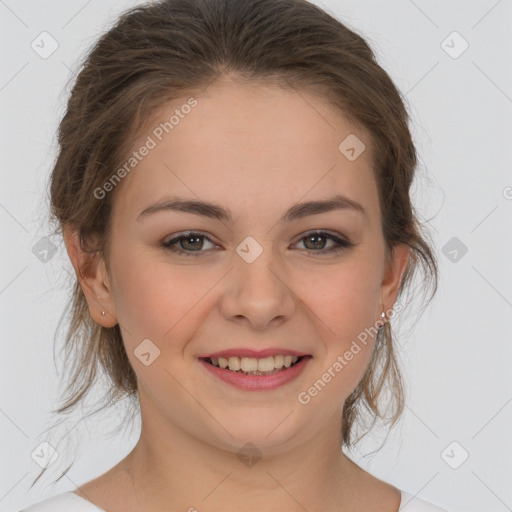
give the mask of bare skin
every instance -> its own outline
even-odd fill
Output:
[[[327,509],[325,510],[356,512],[360,511],[369,512],[398,512],[401,498],[399,489],[377,478],[365,471],[347,457],[346,478],[351,482],[351,495],[343,497],[344,507],[338,501],[327,507],[327,499],[317,503],[315,508],[306,507],[307,500],[298,501],[309,511]],[[74,492],[81,497],[108,512],[115,512],[123,510],[131,512],[140,511],[143,501],[135,489],[131,475],[133,468],[128,456],[113,468],[99,477],[79,487]],[[169,502],[172,506],[167,504],[167,510],[187,510],[193,505],[198,511],[205,510],[225,510],[223,503],[230,503],[230,495],[217,489],[221,494],[220,501],[210,504],[211,495],[202,503],[204,496],[199,493],[191,494],[189,499],[178,503],[173,497]],[[290,496],[285,510],[298,512],[304,509]],[[277,510],[274,504],[268,510]],[[233,470],[239,470],[234,463]],[[254,486],[258,485],[258,481],[254,480]]]
[[[95,259],[81,280],[93,320],[104,326],[120,325],[127,354],[137,375],[142,416],[141,438],[129,455],[109,471],[74,491],[108,512],[189,510],[206,511],[292,511],[397,512],[400,505],[400,490],[362,470],[342,452],[340,441],[342,404],[363,377],[376,342],[372,335],[340,372],[307,405],[298,401],[298,394],[311,387],[364,330],[376,325],[382,311],[390,311],[396,301],[399,285],[409,257],[408,247],[398,246],[393,252],[390,264],[386,264],[377,188],[371,165],[369,134],[353,126],[319,97],[291,90],[244,84],[226,78],[194,96],[198,105],[142,159],[135,169],[115,188],[109,275],[101,258]],[[276,347],[297,350],[312,355],[299,377],[272,391],[242,391],[210,374],[199,361],[199,354],[242,347],[261,349]],[[218,203],[234,214],[231,222],[184,212],[162,211],[137,219],[142,210],[170,196]],[[290,221],[279,221],[284,212],[295,203],[329,199],[337,193],[363,205],[366,215],[351,209],[333,210]],[[200,248],[177,242],[176,247],[194,254],[187,257],[161,245],[186,231],[198,232],[204,238]],[[134,146],[138,149],[157,126],[187,101],[185,97],[161,109]],[[88,257],[79,250],[76,234],[69,230],[64,234],[68,253],[78,275]],[[338,150],[339,143],[354,133],[367,147],[353,162]],[[324,252],[336,243],[327,236],[319,247],[304,238],[320,230],[354,243],[339,252]],[[161,352],[148,367],[133,353],[144,339],[151,339]],[[250,235],[264,251],[249,264],[235,250]],[[262,457],[252,466],[243,463],[237,455],[246,442],[255,445]]]

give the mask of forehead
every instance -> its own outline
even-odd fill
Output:
[[[274,85],[247,84],[224,79],[210,86],[204,91],[178,98],[164,105],[154,112],[134,144],[132,151],[137,151],[144,146],[151,147],[116,188],[116,208],[126,210],[135,205],[139,208],[166,195],[201,198],[229,204],[230,208],[252,205],[255,197],[269,205],[323,198],[336,192],[349,196],[357,196],[370,212],[378,200],[370,155],[370,138],[366,131],[352,124],[322,98],[299,90],[281,88]],[[366,147],[355,160],[350,160],[340,149],[340,142],[360,140]]]

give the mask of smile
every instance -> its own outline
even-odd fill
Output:
[[[289,368],[296,364],[302,357],[297,356],[280,354],[281,355],[271,356],[263,358],[239,357],[235,356],[227,358],[222,357],[218,357],[207,358],[206,361],[216,367],[247,375],[270,375],[278,372],[283,368]]]
[[[312,356],[302,355],[278,354],[261,358],[231,356],[227,357],[202,357],[198,360],[208,372],[216,378],[237,388],[247,391],[260,391],[271,390],[290,382],[299,376]]]

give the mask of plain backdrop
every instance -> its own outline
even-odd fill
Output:
[[[504,512],[512,509],[512,342],[510,332],[512,313],[512,269],[510,263],[512,224],[512,171],[511,160],[512,100],[511,41],[512,3],[507,0],[392,0],[327,0],[316,2],[368,39],[379,60],[406,97],[420,159],[413,195],[419,216],[428,226],[439,258],[441,278],[437,296],[422,316],[400,319],[404,334],[397,340],[407,391],[407,407],[399,424],[388,437],[379,429],[365,437],[352,457],[361,467],[400,488],[452,511]],[[129,452],[138,438],[138,426],[109,437],[106,433],[122,419],[122,408],[60,429],[50,438],[45,433],[61,387],[54,357],[54,334],[67,297],[66,277],[72,270],[62,241],[51,235],[47,220],[47,182],[56,149],[56,128],[64,110],[70,82],[86,49],[114,22],[119,12],[141,2],[125,0],[0,0],[2,64],[0,68],[1,156],[0,220],[2,241],[0,273],[1,332],[0,453],[0,511],[13,512],[52,495],[69,490],[105,472]],[[30,491],[30,485],[40,469],[31,455],[45,440],[55,447],[69,430],[68,448],[59,447],[59,458]],[[58,45],[49,57],[32,48],[44,36],[46,52]],[[75,459],[73,467],[55,486],[50,483]]]

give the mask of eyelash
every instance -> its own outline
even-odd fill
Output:
[[[324,237],[330,239],[338,245],[328,249],[312,250],[305,249],[307,250],[305,251],[324,255],[327,254],[337,254],[354,246],[355,244],[324,231],[312,231],[307,233],[299,239],[297,243],[304,239],[315,235]],[[188,257],[198,257],[204,250],[188,251],[177,248],[174,246],[182,240],[193,237],[198,237],[206,239],[213,243],[211,239],[205,235],[197,232],[186,232],[172,239],[161,243],[162,247],[175,253]]]

